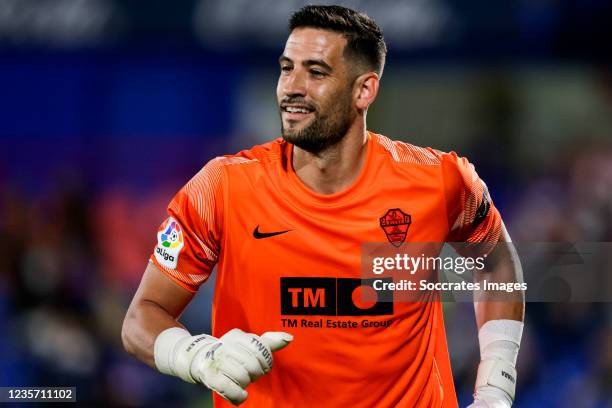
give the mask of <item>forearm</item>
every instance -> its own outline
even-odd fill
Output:
[[[159,305],[151,301],[145,300],[141,300],[136,304],[132,304],[127,312],[122,329],[122,339],[124,347],[127,352],[152,367],[156,368],[154,357],[154,346],[157,336],[163,331],[172,327],[183,327],[164,309]]]
[[[524,315],[525,305],[522,300],[510,301],[500,301],[493,300],[489,301],[484,301],[476,302],[474,306],[477,323],[479,330],[485,322],[493,320],[507,319],[509,320],[524,321]]]
[[[469,407],[510,407],[515,397],[516,379],[516,364],[522,336],[524,315],[524,292],[516,287],[523,283],[521,265],[513,245],[504,227],[502,236],[496,247],[488,256],[485,269],[475,273],[474,280],[479,283],[480,290],[475,293],[474,306],[479,331],[478,335],[481,359],[475,386],[474,403]]]
[[[486,290],[482,289],[475,293],[474,305],[477,324],[479,330],[486,321],[505,319],[523,321],[525,309],[524,294],[523,290],[515,290],[510,292],[495,290]],[[485,279],[488,283],[511,284],[523,284],[523,277],[521,265],[515,249],[505,229],[503,235],[496,247],[488,256],[485,270],[475,272],[474,279],[483,289]]]

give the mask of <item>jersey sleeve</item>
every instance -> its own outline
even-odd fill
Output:
[[[467,159],[459,157],[453,152],[443,155],[442,163],[449,229],[448,241],[457,243],[476,244],[482,243],[490,249],[484,252],[489,252],[498,241],[502,231],[502,220],[499,212],[492,202],[487,186],[480,178],[476,172],[474,166]]]
[[[223,218],[223,170],[220,157],[206,164],[173,198],[167,208],[168,217],[161,225],[157,233],[157,243],[149,260],[179,285],[190,291],[195,292],[202,283],[206,281],[215,265],[221,250],[221,245]]]

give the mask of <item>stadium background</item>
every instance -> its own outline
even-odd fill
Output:
[[[173,193],[212,156],[235,151],[278,136],[279,122],[275,104],[276,60],[284,46],[286,17],[303,1],[237,1],[129,2],[106,0],[0,0],[0,334],[0,386],[77,385],[80,403],[110,406],[162,405],[193,406],[210,401],[207,392],[173,378],[160,375],[123,353],[119,335],[124,314],[155,241],[156,230]],[[428,1],[361,1],[341,3],[364,10],[377,19],[385,31],[390,51],[379,97],[368,117],[369,128],[397,139],[457,152],[470,158],[488,185],[515,241],[612,241],[612,82],[609,41],[612,36],[612,3],[606,0]],[[609,303],[528,303],[526,328],[518,365],[519,375],[517,407],[612,407],[612,316]],[[470,400],[478,357],[475,323],[470,303],[445,305],[450,349],[461,407]],[[209,330],[211,286],[206,284],[182,320],[194,332]]]

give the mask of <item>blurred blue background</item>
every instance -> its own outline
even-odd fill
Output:
[[[83,405],[130,406],[173,404],[184,407],[210,403],[207,392],[174,378],[162,376],[124,354],[119,340],[122,320],[154,244],[156,231],[171,197],[208,159],[278,137],[280,128],[275,99],[277,61],[286,40],[286,20],[290,13],[306,3],[301,1],[208,0],[131,2],[114,0],[0,0],[0,334],[0,385],[77,385],[77,398]],[[609,45],[612,34],[612,2],[600,0],[451,1],[447,0],[357,1],[336,2],[357,8],[373,16],[385,31],[389,52],[380,95],[367,117],[370,130],[413,143],[457,152],[470,158],[487,184],[515,241],[612,241],[612,56]],[[526,330],[520,356],[517,407],[612,407],[612,317],[610,303],[531,303],[527,305]],[[470,399],[479,357],[471,304],[445,304],[448,338],[461,407]],[[193,332],[209,330],[212,285],[206,284],[182,319]]]

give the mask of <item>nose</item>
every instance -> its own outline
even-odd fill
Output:
[[[306,79],[304,74],[300,73],[298,69],[294,69],[286,76],[282,77],[283,83],[283,87],[282,87],[284,95],[288,97],[300,96],[304,97],[306,94]]]

